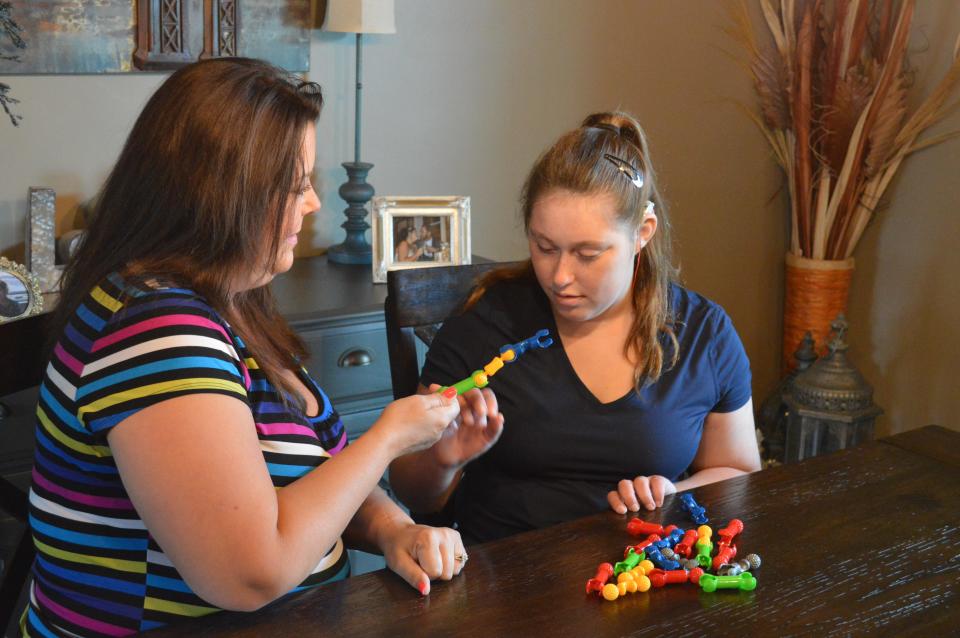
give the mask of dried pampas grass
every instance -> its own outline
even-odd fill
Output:
[[[841,260],[850,257],[885,190],[907,155],[955,136],[957,131],[919,141],[919,136],[958,105],[946,102],[960,81],[960,37],[956,43],[948,72],[912,113],[908,113],[907,96],[912,77],[907,61],[907,46],[915,0],[760,0],[764,21],[773,41],[772,48],[759,45],[744,0],[735,5],[729,32],[744,48],[758,99],[758,110],[745,109],[767,139],[786,176],[791,205],[791,252],[798,256],[816,259]]]

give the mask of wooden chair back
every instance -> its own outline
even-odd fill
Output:
[[[428,346],[440,324],[460,308],[480,276],[498,268],[516,266],[521,262],[511,262],[501,263],[491,262],[478,264],[389,271],[387,278],[388,293],[385,302],[385,319],[393,393],[395,398],[401,398],[416,393],[419,379],[419,368],[415,343],[418,337]]]

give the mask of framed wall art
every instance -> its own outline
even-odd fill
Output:
[[[470,198],[466,196],[420,197],[381,196],[373,198],[372,231],[373,254],[372,265],[374,283],[385,283],[387,272],[391,270],[469,264],[471,257],[470,234]]]
[[[170,70],[202,58],[228,56],[240,56],[264,59],[291,72],[309,71],[311,0],[98,0],[94,3],[75,0],[9,0],[10,15],[23,29],[21,36],[26,46],[16,51],[19,61],[2,58],[13,45],[0,45],[0,74],[88,74]]]

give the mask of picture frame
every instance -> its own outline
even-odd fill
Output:
[[[374,283],[386,283],[387,271],[394,270],[471,264],[470,213],[470,196],[425,196],[421,197],[377,196],[372,200],[372,237],[373,251],[372,266]]]
[[[0,257],[0,324],[43,312],[43,298],[38,279],[23,266],[4,257]]]

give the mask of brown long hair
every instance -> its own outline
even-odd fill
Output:
[[[269,379],[296,398],[278,372],[293,367],[293,357],[303,358],[307,350],[280,315],[268,286],[237,293],[229,290],[238,273],[271,271],[282,237],[289,193],[299,187],[304,173],[302,154],[303,137],[309,124],[318,118],[323,103],[319,85],[299,81],[265,62],[242,58],[204,60],[185,67],[172,74],[151,97],[131,130],[120,156],[95,201],[85,240],[66,268],[53,334],[58,336],[84,297],[111,272],[133,277],[164,276],[197,291],[237,329]]]
[[[676,364],[678,347],[669,306],[669,285],[679,277],[672,259],[672,246],[668,208],[658,189],[645,134],[636,120],[625,112],[607,112],[589,115],[578,128],[565,134],[536,161],[523,186],[521,201],[524,226],[528,231],[533,208],[537,201],[556,190],[565,190],[580,194],[610,194],[616,199],[620,221],[635,229],[642,221],[647,201],[653,201],[658,221],[657,232],[641,251],[636,261],[632,287],[633,323],[624,347],[624,356],[635,361],[634,380],[638,391],[643,385],[658,380],[664,369]],[[536,278],[530,260],[517,267],[492,271],[482,278],[464,306],[469,308],[493,285],[499,281]],[[624,160],[643,173],[643,186],[639,189],[603,155],[610,154]],[[671,346],[667,354],[660,338],[664,334]]]

